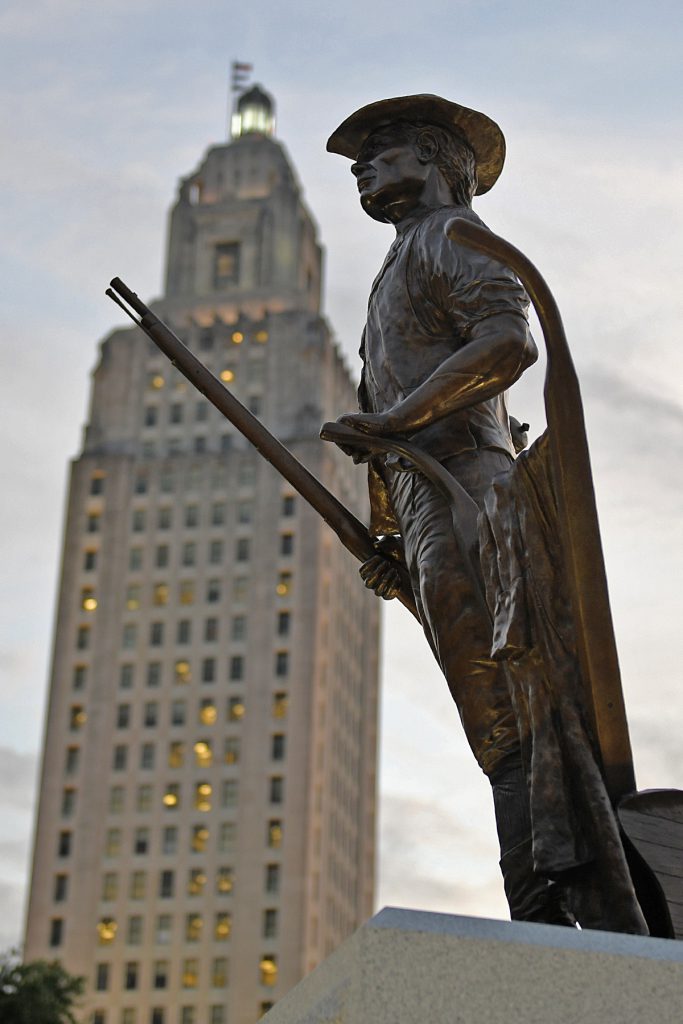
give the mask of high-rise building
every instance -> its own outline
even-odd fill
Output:
[[[114,330],[101,344],[82,451],[71,469],[25,949],[26,958],[55,957],[88,982],[81,1018],[91,1024],[251,1024],[372,912],[373,890],[379,603],[358,581],[355,562],[319,518],[135,327]],[[352,383],[320,310],[321,256],[316,230],[285,152],[273,136],[273,101],[257,86],[240,97],[231,142],[210,148],[197,170],[182,182],[170,220],[165,294],[153,306],[212,370],[359,517],[365,513],[364,484],[350,461],[317,439],[319,424],[354,406]]]

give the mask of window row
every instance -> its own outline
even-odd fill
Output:
[[[186,882],[185,891],[187,896],[197,896],[213,888],[217,895],[226,895],[232,893],[234,886],[234,873],[232,867],[225,866],[217,869],[213,880],[213,884],[209,886],[209,879],[205,868],[199,867],[189,869]],[[125,891],[129,899],[134,900],[144,899],[147,893],[148,884],[148,872],[141,870],[130,872],[128,879],[128,884],[124,891],[120,884],[120,876],[115,872],[107,872],[102,876],[101,897],[102,901],[109,902],[116,900],[121,892]]]
[[[205,812],[210,810],[215,802],[223,808],[236,807],[238,796],[238,782],[234,779],[223,779],[217,787],[212,783],[204,780],[192,784],[192,805],[195,810]],[[144,783],[137,785],[135,791],[135,811],[144,812],[151,810],[154,804],[154,790],[152,785]],[[109,813],[115,814],[124,812],[126,801],[126,790],[124,786],[110,786],[108,806]],[[284,778],[278,775],[268,778],[268,799],[271,804],[284,804]],[[175,783],[168,783],[163,790],[162,803],[167,808],[178,808],[181,804],[181,786]],[[70,817],[75,809],[76,792],[74,788],[67,787],[63,790],[62,817]],[[169,761],[173,762],[177,752],[172,748],[169,754]],[[184,755],[182,750],[177,753],[180,758]]]
[[[255,507],[254,500],[244,498],[238,501],[235,510],[235,516],[237,524],[248,524],[252,522]],[[219,526],[228,523],[228,506],[226,502],[215,502],[210,506],[208,522],[212,525]],[[185,506],[182,515],[183,526],[193,529],[201,524],[201,508],[199,504],[190,504]],[[85,526],[86,532],[92,534],[101,532],[103,513],[100,509],[91,509],[86,512]],[[170,505],[159,507],[156,516],[156,525],[158,529],[171,529],[173,521],[174,508]],[[131,528],[133,532],[144,532],[148,525],[148,509],[134,509],[132,513]],[[295,495],[284,495],[281,499],[280,515],[284,517],[291,517],[296,513]],[[146,475],[140,475],[136,480],[134,488],[135,493],[141,495],[148,492],[148,479]],[[195,444],[204,440],[200,438],[195,438]],[[283,538],[292,535],[283,533]],[[285,555],[293,551],[283,551]],[[223,441],[231,441],[229,437]]]
[[[240,737],[229,737],[224,740],[221,757],[216,744],[211,738],[203,737],[189,744],[179,740],[170,740],[167,750],[167,765],[172,768],[179,768],[192,758],[197,767],[208,767],[216,763],[236,764],[239,760],[240,750]],[[149,741],[139,745],[138,767],[142,770],[151,770],[157,768],[157,746]],[[66,748],[64,770],[67,776],[76,775],[80,769],[81,759],[81,747],[72,745]],[[286,736],[282,733],[274,733],[270,740],[270,758],[274,761],[283,761],[286,756]],[[67,794],[76,792],[67,787],[64,791],[62,814],[69,813],[67,807],[73,808],[73,803],[67,799]],[[128,763],[128,750],[124,753],[119,745],[115,756],[117,765],[123,762]]]
[[[105,1009],[95,1009],[88,1018],[88,1024],[135,1024],[200,1024],[199,1017],[195,1006],[183,1005],[176,1010],[171,1011],[164,1007],[155,1007],[151,1008],[148,1015],[139,1015],[136,1007],[123,1008],[115,1021],[107,1013]],[[223,1024],[227,1024],[227,1013],[223,1004],[216,1004],[209,1007],[209,1016],[202,1019],[201,1024]],[[259,1015],[263,1016],[274,1004],[270,1002],[262,1002],[259,1006]]]
[[[219,911],[205,924],[204,916],[199,913],[190,913],[184,916],[183,938],[185,942],[199,942],[205,937],[210,937],[215,941],[226,941],[230,937],[232,929],[232,917],[229,911]],[[102,916],[97,925],[98,944],[102,946],[109,945],[115,941],[118,930],[118,924],[116,918],[109,916]],[[139,921],[142,929],[142,917],[132,917],[127,920],[129,930],[132,923]]]
[[[208,482],[214,488],[234,490],[234,474],[228,470],[224,463],[219,461],[211,464],[195,463],[187,466],[168,464],[162,467],[158,477],[158,491],[162,494],[171,494],[178,490],[185,496],[188,491],[199,490],[204,482]],[[237,487],[244,488],[254,485],[257,475],[257,463],[255,455],[241,456],[237,469]],[[152,492],[155,474],[143,468],[137,474],[133,482],[133,492],[139,496]],[[228,452],[232,446],[232,435],[226,434],[221,437],[221,449]]]
[[[138,961],[127,961],[122,966],[122,975],[120,984],[113,974],[112,965],[104,962],[96,964],[94,984],[95,991],[102,992],[112,989],[130,991],[137,990],[143,987],[141,966]],[[151,964],[150,988],[160,990],[170,987],[171,981],[171,963],[165,959],[158,959]],[[209,987],[214,988],[224,988],[229,984],[228,963],[226,957],[217,957],[212,960],[209,971]],[[199,984],[200,966],[198,960],[193,958],[185,958],[181,965],[181,980],[183,988],[196,988]]]

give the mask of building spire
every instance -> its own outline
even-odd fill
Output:
[[[273,137],[275,124],[275,108],[273,98],[258,84],[251,86],[248,80],[253,69],[253,65],[239,62],[232,62],[231,89],[233,96],[231,119],[231,135],[234,140],[246,134],[257,134],[269,137]]]

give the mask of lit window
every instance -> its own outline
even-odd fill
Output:
[[[83,705],[78,704],[71,706],[69,716],[69,727],[71,731],[77,731],[85,725],[87,718]]]
[[[190,663],[185,660],[178,660],[175,664],[175,679],[177,684],[186,684],[191,682],[192,676]]]
[[[135,871],[130,875],[129,892],[129,898],[134,900],[143,899],[145,895],[146,881],[146,875],[144,871]]]
[[[171,741],[169,745],[169,750],[168,763],[170,768],[178,768],[182,766],[184,761],[184,754],[185,744],[181,741]]]
[[[213,959],[211,979],[211,986],[214,988],[222,988],[227,986],[228,980],[228,968],[226,958],[221,957]]]
[[[107,945],[113,943],[116,936],[117,926],[116,920],[108,916],[100,919],[97,926],[98,940],[100,945]]]
[[[280,596],[285,596],[291,592],[292,584],[292,573],[287,571],[283,571],[278,573],[278,581],[276,587],[276,593]]]
[[[71,852],[71,847],[72,833],[69,831],[60,831],[58,839],[58,857],[64,857],[69,856]]]
[[[187,889],[188,895],[200,895],[203,891],[206,885],[207,877],[203,868],[193,868],[189,870]]]
[[[232,369],[226,368],[220,372],[220,379],[224,382],[228,383],[234,380],[235,375]]]
[[[121,830],[117,828],[112,828],[107,830],[105,838],[105,856],[110,857],[118,856],[121,849]]]
[[[204,812],[210,811],[211,807],[212,785],[205,781],[195,784],[194,806],[198,810]]]
[[[267,342],[269,336],[267,330],[260,330],[255,333],[254,338],[255,342],[263,343]]]
[[[217,710],[214,701],[210,698],[203,698],[201,701],[199,711],[199,720],[201,724],[211,725],[215,723],[217,716]]]
[[[275,985],[277,981],[278,972],[276,958],[272,955],[264,955],[259,963],[260,977],[261,984],[271,987]]]
[[[213,755],[211,741],[206,739],[195,741],[194,747],[195,761],[198,766],[203,767],[207,767],[211,765],[213,760]]]
[[[288,694],[283,691],[274,693],[273,698],[272,713],[274,718],[279,719],[286,717],[288,709]]]
[[[62,902],[67,899],[68,885],[68,876],[65,874],[57,874],[54,878],[53,900],[56,902]]]
[[[225,941],[230,937],[231,929],[231,915],[227,912],[220,912],[215,915],[214,934],[214,938],[218,941]]]
[[[180,785],[175,783],[171,783],[167,785],[162,801],[165,807],[169,809],[175,809],[179,806],[180,798]]]
[[[155,942],[160,945],[165,944],[170,944],[171,940],[172,926],[172,916],[167,914],[157,915],[155,927]]]
[[[209,829],[203,825],[197,825],[193,827],[191,843],[191,848],[193,852],[204,852],[207,848],[209,837]]]
[[[221,790],[221,805],[226,808],[236,806],[238,795],[238,780],[230,779],[228,780],[223,780]]]
[[[241,697],[230,697],[228,700],[227,715],[229,721],[241,721],[245,713],[245,708],[243,700]]]
[[[186,916],[185,940],[191,942],[198,942],[201,938],[203,922],[201,915],[196,913],[191,913]]]
[[[276,849],[280,848],[282,842],[283,834],[282,824],[280,820],[270,820],[268,824],[267,835],[267,844],[269,848]]]
[[[180,603],[184,605],[189,605],[194,603],[195,595],[195,584],[191,581],[184,581],[180,583],[180,589],[179,593]]]
[[[219,867],[216,877],[216,889],[218,894],[227,894],[232,892],[234,884],[234,875],[232,867]]]
[[[135,584],[127,586],[126,593],[125,606],[127,610],[132,611],[139,609],[140,605],[140,601],[141,589],[139,585]]]
[[[214,249],[213,272],[213,287],[217,289],[239,283],[240,246],[238,242],[225,242],[216,245]],[[234,332],[231,339],[235,342],[235,335],[239,332]],[[239,341],[243,340],[240,335]]]
[[[284,800],[284,780],[282,776],[272,776],[269,781],[269,799],[271,804],[281,804]]]
[[[241,655],[235,655],[230,658],[229,667],[229,679],[232,681],[238,681],[244,679],[244,657]],[[237,618],[244,619],[241,616]]]
[[[145,827],[139,827],[135,829],[133,844],[133,853],[137,855],[146,854],[149,852],[149,829]]]
[[[238,737],[229,737],[225,740],[224,751],[224,759],[226,764],[234,764],[238,763],[240,755],[240,741]]]
[[[122,647],[128,650],[132,649],[136,646],[137,640],[137,626],[133,624],[125,624],[123,628],[122,639]]]
[[[198,986],[199,967],[199,961],[193,958],[183,960],[182,977],[182,987],[186,989],[195,988]]]
[[[154,390],[158,390],[164,387],[164,378],[159,374],[154,374],[150,376],[148,383],[150,388]]]
[[[231,338],[232,342],[236,344],[241,344],[244,339],[243,333],[239,331],[232,332]]]
[[[154,585],[153,592],[153,604],[157,606],[162,606],[168,604],[169,590],[167,583],[158,583]]]
[[[271,939],[276,937],[278,924],[278,915],[276,909],[269,908],[263,911],[263,917],[262,934],[263,938]]]
[[[144,812],[151,810],[152,804],[153,787],[148,784],[144,784],[137,787],[136,806],[137,811]]]

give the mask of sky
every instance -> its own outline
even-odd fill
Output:
[[[254,63],[255,77],[276,97],[279,136],[291,155],[326,250],[325,309],[354,374],[368,288],[391,240],[392,230],[363,216],[344,158],[325,153],[325,138],[353,109],[392,95],[433,92],[484,111],[502,125],[509,151],[501,180],[475,207],[486,222],[528,254],[546,276],[561,308],[582,386],[610,589],[639,788],[683,786],[683,682],[678,650],[683,564],[681,525],[683,422],[680,277],[683,266],[683,7],[678,0],[552,3],[529,0],[425,0],[412,8],[383,0],[342,4],[149,0],[33,0],[6,0],[0,11],[3,158],[0,167],[0,344],[2,348],[2,500],[0,530],[0,949],[20,939],[47,678],[68,461],[79,449],[97,343],[121,319],[103,294],[110,277],[120,275],[148,300],[161,293],[166,216],[179,178],[194,170],[207,147],[227,137],[228,67],[233,59]],[[381,760],[381,844],[378,907],[388,904],[494,917],[505,916],[488,785],[468,753],[455,710],[417,626],[395,602],[385,610]],[[543,429],[542,361],[513,390],[510,409],[537,434]]]

